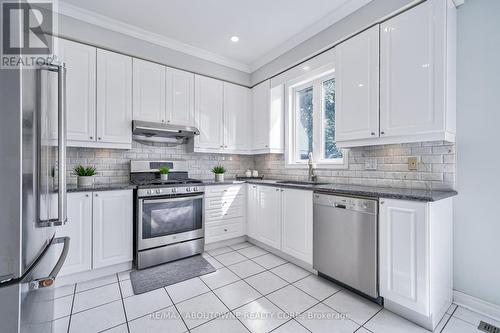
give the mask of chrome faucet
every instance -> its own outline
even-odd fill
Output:
[[[310,181],[315,182],[317,181],[317,177],[314,172],[315,170],[313,162],[313,156],[312,152],[309,152],[308,159],[308,168],[309,166],[308,179]]]

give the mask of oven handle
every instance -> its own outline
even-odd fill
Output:
[[[174,202],[185,201],[199,199],[203,199],[204,197],[203,193],[202,195],[190,196],[181,197],[171,198],[154,199],[150,199],[142,198],[143,203],[157,203]]]

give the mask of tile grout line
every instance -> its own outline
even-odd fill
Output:
[[[71,308],[70,313],[69,320],[68,322],[67,333],[69,333],[71,324],[71,320],[73,315],[73,308],[76,295],[76,290],[77,284],[75,283],[73,291],[73,296]]]
[[[180,312],[177,307],[177,306],[174,302],[167,290],[166,287],[163,287],[164,290],[172,303],[172,305],[178,314],[181,319],[187,330],[187,332],[191,332],[191,330],[186,323]],[[161,311],[162,310],[158,310],[153,312],[152,313],[158,312],[156,311]]]
[[[122,305],[125,317],[126,327],[127,325],[127,331],[130,333],[130,327],[129,329],[128,319],[125,307],[124,302],[123,294],[121,289],[121,285],[118,277],[118,273],[117,272],[116,276],[119,282],[118,283],[119,290],[120,294],[121,300]]]

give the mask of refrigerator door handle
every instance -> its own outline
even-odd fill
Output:
[[[50,217],[45,220],[39,218],[37,225],[40,227],[47,227],[58,226],[66,224],[67,220],[66,165],[66,141],[67,135],[66,106],[66,68],[64,63],[57,65],[47,65],[40,68],[42,70],[57,72],[57,85],[58,95],[57,99],[58,103],[57,107],[58,129],[58,156],[57,160],[58,174],[58,214],[57,219],[50,219]],[[37,163],[40,164],[40,156],[39,156],[41,147],[40,142],[41,138],[38,138],[37,147]],[[37,200],[40,200],[40,184],[37,184],[36,188],[35,188]],[[39,181],[40,177],[38,174],[37,178]],[[39,118],[38,123],[40,124],[41,120]],[[38,165],[38,170],[40,170],[40,166]],[[38,207],[41,205],[38,202]],[[41,132],[39,127],[39,132]]]
[[[56,264],[48,276],[43,278],[36,279],[29,282],[29,289],[32,290],[52,286],[55,280],[67,257],[69,251],[70,241],[70,237],[59,237],[53,239],[51,245],[62,243],[64,244],[62,252]]]

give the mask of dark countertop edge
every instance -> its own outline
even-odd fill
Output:
[[[70,193],[86,192],[101,191],[125,190],[132,190],[136,188],[136,186],[132,184],[128,183],[120,183],[112,184],[114,183],[111,183],[107,184],[97,184],[90,186],[80,187],[74,184],[68,184],[67,187],[67,192]]]
[[[427,190],[413,189],[372,187],[366,186],[356,188],[356,185],[329,184],[317,185],[304,185],[284,184],[276,183],[276,180],[247,180],[245,181],[237,181],[231,182],[229,181],[217,183],[207,183],[206,186],[215,185],[224,185],[242,183],[246,183],[267,186],[307,190],[335,195],[334,194],[366,197],[378,199],[380,198],[406,200],[411,201],[432,202],[437,201],[458,195],[458,192],[454,190]]]
[[[296,189],[312,191],[331,194],[358,196],[373,198],[377,199],[380,198],[394,199],[427,202],[433,202],[455,196],[459,193],[454,190],[438,190],[436,191],[428,190],[393,188],[388,188],[338,184],[308,185],[282,184],[277,182],[278,180],[254,180],[250,179],[248,180],[227,180],[222,182],[206,181],[197,185],[208,186],[243,184],[247,183],[257,185]],[[107,184],[97,184],[87,187],[79,187],[74,184],[67,184],[67,193],[101,191],[124,190],[132,190],[137,188],[136,185],[128,183],[111,183]]]

